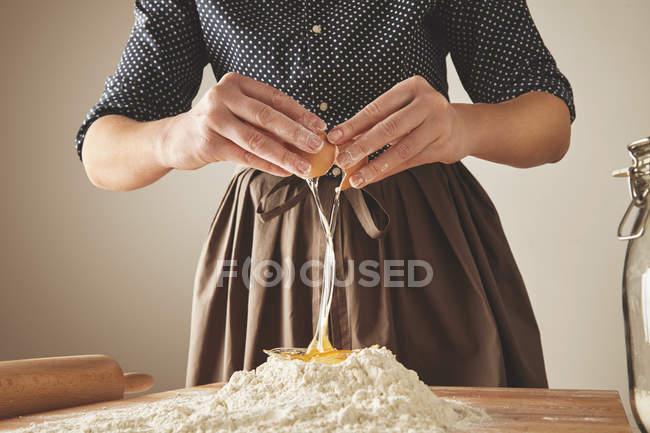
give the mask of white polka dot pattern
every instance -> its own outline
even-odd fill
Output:
[[[338,1],[236,0],[136,0],[135,23],[115,75],[107,79],[104,91],[98,103],[91,109],[77,135],[76,148],[80,156],[85,132],[93,121],[105,114],[121,114],[140,121],[155,120],[188,111],[199,87],[204,66],[209,62],[217,79],[229,71],[238,72],[281,89],[320,116],[331,126],[343,122],[396,83],[417,74],[425,77],[434,88],[447,95],[445,55],[451,54],[465,88],[475,102],[498,103],[531,91],[547,91],[565,100],[574,119],[573,99],[570,84],[560,72],[535,27],[525,0],[344,0]]]

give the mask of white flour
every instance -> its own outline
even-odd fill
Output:
[[[118,432],[176,432],[277,432],[441,432],[470,427],[488,417],[481,411],[436,397],[412,370],[405,369],[387,349],[370,348],[352,355],[344,362],[334,366],[293,360],[270,359],[253,372],[236,372],[226,386],[216,393],[199,392],[163,401],[138,405],[133,407],[90,412],[64,421],[36,424],[19,432],[45,433],[62,431],[91,433]]]

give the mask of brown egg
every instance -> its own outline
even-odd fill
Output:
[[[341,183],[340,188],[343,191],[351,187],[349,180],[349,175],[353,174],[356,171],[363,166],[369,161],[367,157],[358,162],[353,166],[343,171],[344,175]]]
[[[309,161],[312,166],[311,170],[307,178],[319,177],[327,173],[334,163],[337,148],[327,140],[325,131],[320,134],[324,142],[323,146],[319,152],[315,153],[311,153],[297,149],[295,150],[308,161]]]
[[[333,165],[334,161],[342,146],[336,146],[328,141],[325,132],[320,134],[324,142],[322,149],[316,153],[311,153],[296,149],[299,154],[309,161],[312,166],[312,168],[307,178],[313,178],[325,175]],[[368,162],[367,158],[360,161],[352,167],[347,170],[343,170],[344,173],[341,185],[341,190],[345,190],[351,187],[349,180],[349,176]]]

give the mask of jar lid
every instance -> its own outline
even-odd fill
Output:
[[[644,166],[650,164],[650,136],[636,141],[628,145],[628,150],[635,164],[635,167],[639,167]]]
[[[650,208],[648,204],[648,194],[650,190],[650,136],[631,143],[627,146],[628,151],[633,161],[633,165],[627,168],[614,171],[612,176],[619,177],[627,177],[629,192],[632,199],[619,225],[618,232],[618,238],[621,240],[630,240],[639,238],[644,234],[646,221],[647,221]],[[633,221],[632,229],[628,234],[624,234],[624,227],[629,221]],[[635,217],[631,216],[636,213]]]
[[[633,161],[632,167],[616,170],[611,174],[615,177],[630,177],[631,173],[635,169],[642,169],[650,164],[650,137],[644,138],[631,143],[627,147],[628,151]]]

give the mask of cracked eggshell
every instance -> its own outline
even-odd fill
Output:
[[[349,180],[350,175],[356,171],[363,166],[367,164],[368,160],[367,156],[366,158],[361,160],[358,162],[353,166],[346,171],[346,170],[343,171],[344,175],[341,183],[340,188],[343,191],[351,187]]]
[[[331,143],[327,140],[326,133],[322,132],[320,135],[323,141],[323,146],[319,152],[315,153],[311,153],[297,149],[295,151],[305,158],[312,166],[311,170],[306,178],[313,178],[325,175],[333,165],[336,157],[341,149],[341,146],[337,146]],[[368,158],[366,157],[347,170],[343,170],[343,176],[341,186],[341,190],[345,190],[351,187],[349,180],[349,176],[368,162]]]
[[[306,159],[312,166],[310,173],[305,178],[312,178],[319,177],[327,173],[332,166],[335,158],[337,149],[336,146],[329,142],[324,132],[318,135],[320,135],[323,141],[323,145],[320,151],[316,153],[310,153],[296,148],[296,152]]]

